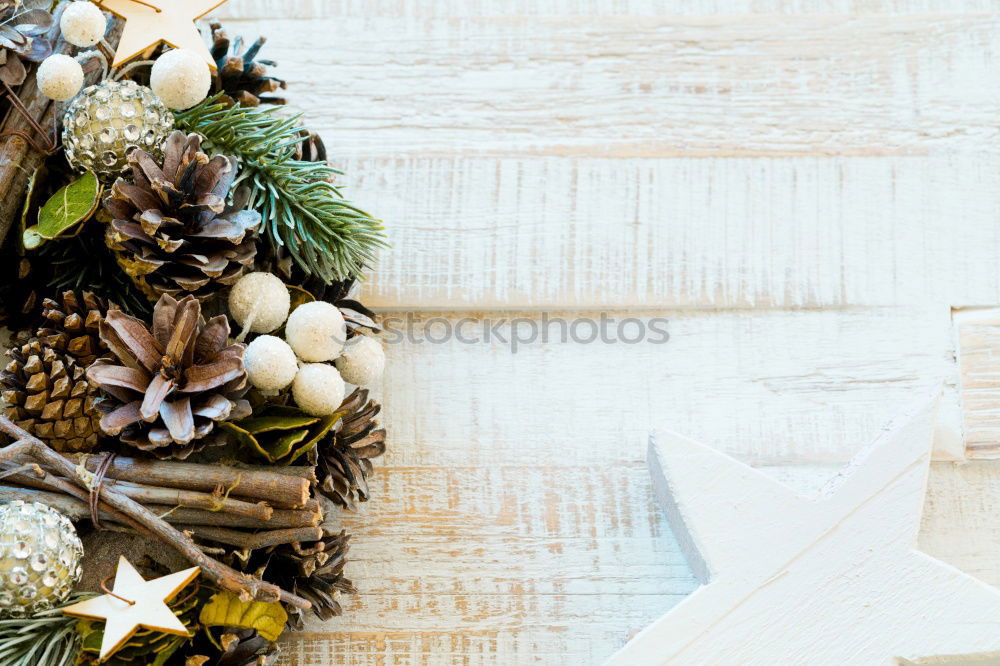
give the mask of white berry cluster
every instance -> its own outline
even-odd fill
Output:
[[[346,383],[362,386],[368,385],[380,379],[385,363],[384,349],[376,338],[358,335],[348,341],[346,323],[339,309],[326,301],[314,301],[298,306],[289,315],[290,297],[287,287],[274,275],[267,273],[249,273],[236,282],[229,296],[229,312],[235,321],[248,332],[263,333],[248,344],[244,357],[244,362],[250,383],[261,390],[276,391],[292,386],[292,395],[299,408],[310,415],[321,416],[332,414],[341,404],[346,394]],[[280,328],[285,325],[284,339],[269,334]]]
[[[181,110],[195,106],[206,98],[211,88],[213,65],[192,49],[172,49],[159,56],[153,64],[150,74],[150,88],[170,109]],[[96,51],[86,51],[75,58],[62,54],[54,54],[45,59],[38,68],[36,76],[40,91],[49,98],[58,101],[68,101],[78,94],[84,83],[84,74],[80,61],[98,56]],[[60,30],[65,41],[76,47],[94,47],[104,38],[107,28],[107,19],[98,6],[87,0],[77,0],[67,5],[60,18]]]

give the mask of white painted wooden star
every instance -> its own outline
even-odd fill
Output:
[[[175,635],[188,636],[189,632],[166,603],[198,576],[200,569],[196,567],[148,581],[144,579],[125,557],[120,557],[113,588],[113,595],[105,595],[86,600],[63,608],[63,613],[72,616],[106,621],[99,659],[102,661],[124,645],[141,627]]]
[[[212,69],[216,70],[216,65],[207,46],[194,23],[228,0],[94,0],[98,6],[113,13],[125,20],[125,26],[115,54],[113,66],[118,66],[163,43],[178,48],[190,49],[201,55]]]
[[[671,433],[655,434],[650,441],[649,460],[655,491],[702,587],[638,635],[607,663],[616,666],[883,666],[916,663],[1000,664],[1000,591],[915,549],[924,499],[938,395],[937,390],[907,408],[815,498],[805,498],[762,473],[695,441]]]

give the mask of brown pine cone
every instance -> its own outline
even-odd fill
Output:
[[[311,601],[313,613],[323,621],[342,614],[343,610],[338,600],[340,593],[357,593],[352,583],[344,575],[350,536],[344,531],[326,534],[323,538],[315,542],[295,543],[252,551],[248,560],[244,563],[234,562],[244,571]],[[299,631],[303,626],[303,611],[286,605],[289,617],[288,625]]]
[[[152,328],[118,310],[111,310],[100,326],[100,336],[117,360],[99,359],[87,369],[87,377],[108,395],[99,405],[104,413],[99,425],[105,434],[120,437],[121,441],[162,458],[184,458],[207,445],[217,443],[222,438],[214,433],[216,422],[250,415],[250,404],[242,398],[247,388],[247,377],[243,362],[244,344],[227,345],[230,330],[226,316],[221,314],[206,322],[202,316],[200,302],[191,295],[178,301],[165,293],[154,307]]]
[[[283,98],[265,95],[286,88],[286,81],[267,75],[267,67],[277,66],[275,62],[256,58],[266,39],[261,36],[242,53],[243,39],[237,36],[232,42],[220,24],[212,22],[211,27],[213,41],[212,56],[218,67],[213,76],[213,92],[224,92],[229,98],[243,106],[256,107],[262,104],[284,105],[288,101]]]
[[[84,452],[92,450],[100,439],[99,422],[102,414],[97,408],[99,393],[96,386],[86,378],[86,368],[71,355],[43,345],[41,341],[35,339],[22,346],[10,349],[7,353],[11,360],[0,375],[0,385],[9,416],[18,426],[42,440],[50,447],[61,452]]]
[[[106,242],[116,254],[119,264],[152,301],[164,294],[178,295],[191,294],[203,298],[233,284],[253,262],[256,248],[252,232],[260,223],[260,213],[243,209],[243,197],[237,196],[233,205],[227,205],[227,198],[237,174],[236,160],[219,154],[211,158],[200,151],[201,137],[175,131],[163,143],[163,162],[160,166],[143,150],[134,150],[129,157],[133,183],[118,178],[104,204],[113,221],[107,227]]]
[[[368,400],[368,390],[358,388],[345,400],[340,409],[350,409],[350,415],[341,420],[327,438],[320,442],[314,450],[317,467],[318,491],[333,501],[352,511],[357,510],[358,503],[369,500],[368,476],[373,470],[371,459],[384,455],[386,448],[386,432],[375,419],[381,409],[379,403]]]
[[[107,353],[107,348],[100,339],[99,326],[109,308],[118,309],[113,304],[109,305],[91,292],[78,293],[72,290],[63,292],[60,301],[48,298],[43,300],[42,308],[43,326],[35,333],[44,345],[73,356],[84,368],[94,362],[98,356]]]

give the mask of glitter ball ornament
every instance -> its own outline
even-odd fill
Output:
[[[39,66],[36,73],[38,86],[43,95],[57,101],[68,101],[78,93],[84,82],[84,75],[81,65],[73,58],[63,54],[53,54],[44,60]]]
[[[153,65],[150,76],[150,85],[152,89],[168,107],[178,110],[186,109],[196,105],[207,97],[212,81],[211,71],[202,56],[190,49],[175,49],[165,53],[158,58]]]
[[[383,373],[385,365],[385,352],[379,340],[370,336],[359,335],[351,339],[347,344],[341,356],[335,360],[335,365],[344,381],[357,386],[368,386],[379,380]]]
[[[63,142],[67,159],[73,167],[79,170],[92,170],[103,182],[111,182],[128,169],[127,156],[134,149],[141,148],[159,161],[162,143],[173,127],[174,116],[149,88],[139,85],[132,81],[106,81],[87,87],[71,102],[64,118]]]
[[[18,500],[0,506],[0,617],[25,617],[54,607],[67,598],[80,578],[82,571],[83,546],[69,518],[45,505],[36,502],[28,503]]]
[[[104,36],[107,26],[106,18],[96,5],[88,1],[77,1],[69,4],[64,10],[60,20],[60,30],[63,38],[72,45],[80,47],[88,47],[96,45]]]
[[[292,384],[292,392],[295,403],[305,413],[314,416],[326,416],[334,413],[343,402],[345,394],[345,384],[336,368],[331,365],[320,363],[310,363],[302,366],[298,371]]]
[[[282,389],[291,384],[296,375],[298,368],[295,354],[289,345],[283,340],[277,337],[269,335],[261,335],[250,342],[244,353],[244,363],[249,381],[254,387],[264,390],[274,391]]]
[[[334,359],[340,354],[347,336],[346,323],[339,309],[332,304],[324,301],[315,301],[298,306],[288,318],[285,329],[285,339],[301,360],[311,362],[320,362]]]

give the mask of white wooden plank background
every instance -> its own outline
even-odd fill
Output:
[[[645,432],[659,422],[713,444],[800,487],[812,487],[867,441],[893,409],[936,380],[945,382],[945,402],[937,437],[938,460],[1000,456],[998,371],[1000,283],[1000,130],[1000,2],[990,0],[232,0],[219,11],[233,32],[270,37],[265,53],[279,60],[293,100],[326,139],[354,199],[386,219],[393,244],[367,288],[368,302],[399,314],[418,309],[417,321],[557,316],[666,317],[671,339],[666,345],[533,344],[513,354],[502,344],[394,344],[382,393],[392,446],[373,480],[374,500],[343,523],[355,534],[349,573],[361,590],[344,616],[288,639],[287,664],[597,664],[696,585],[651,495],[643,458]],[[1000,585],[1000,468],[986,460],[934,464],[920,540],[926,552]]]

